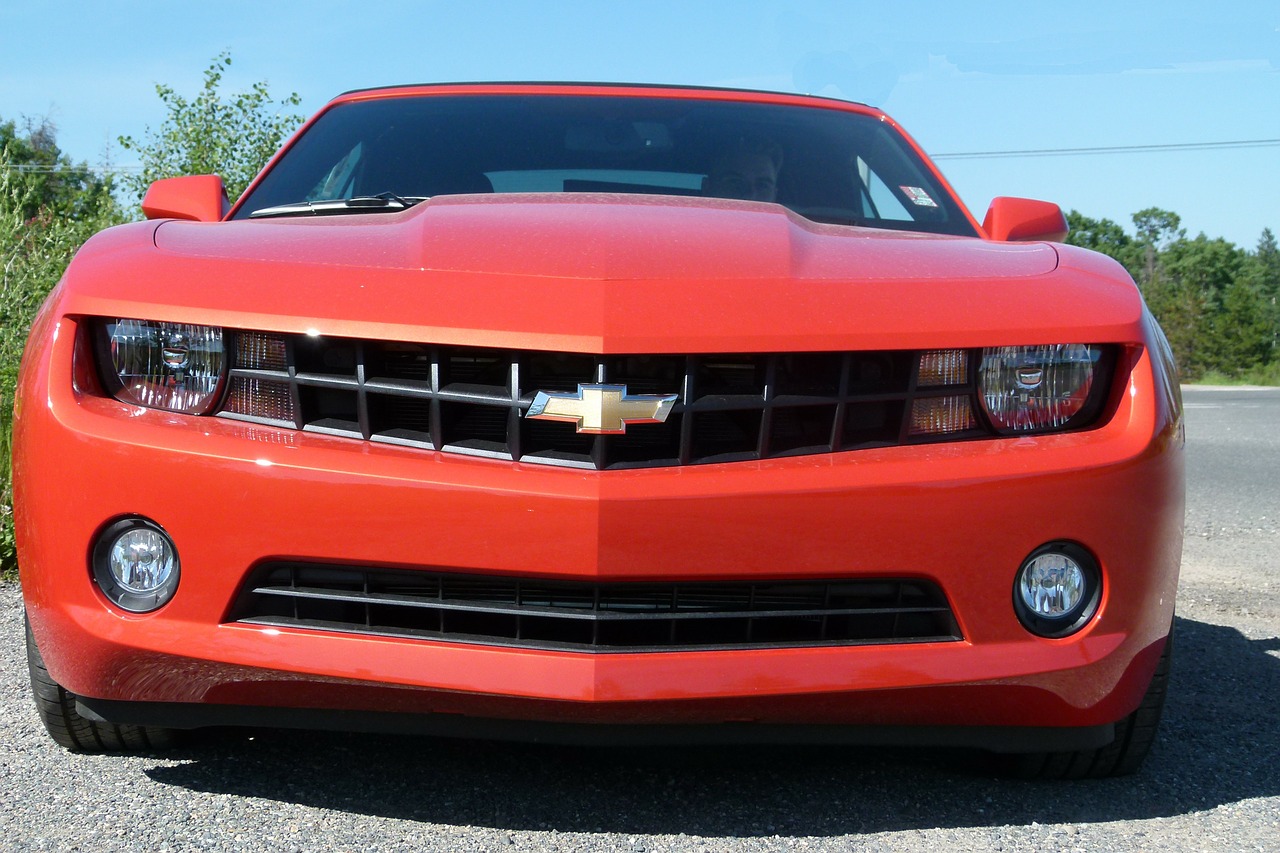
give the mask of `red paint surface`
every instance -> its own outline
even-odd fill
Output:
[[[72,691],[95,698],[457,712],[546,719],[669,721],[744,719],[885,724],[1088,725],[1114,721],[1137,706],[1171,621],[1182,535],[1181,412],[1160,341],[1132,282],[1111,262],[1081,250],[820,226],[768,206],[710,200],[605,197],[444,197],[396,215],[215,223],[140,223],[109,230],[82,249],[34,328],[18,399],[14,466],[22,579],[30,620],[52,675]],[[447,455],[130,407],[102,395],[75,347],[83,316],[132,317],[326,335],[601,353],[907,349],[1080,342],[1118,344],[1124,353],[1108,418],[1087,432],[668,469],[589,472]],[[598,655],[507,649],[221,624],[242,581],[255,564],[277,558],[571,578],[658,579],[901,576],[930,578],[943,587],[959,619],[965,642],[900,646]],[[1062,537],[1081,542],[1101,559],[1106,593],[1097,619],[1073,638],[1049,641],[1028,635],[1010,607],[1014,573],[1031,549]],[[171,533],[182,555],[182,585],[172,602],[154,615],[126,615],[108,604],[91,581],[86,557],[96,530],[123,513],[149,516]],[[779,95],[760,99],[814,105],[815,100]],[[680,97],[746,97],[741,93],[689,93]]]

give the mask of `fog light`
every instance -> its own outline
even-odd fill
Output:
[[[1100,574],[1096,560],[1081,546],[1067,542],[1054,542],[1037,549],[1023,563],[1015,580],[1014,601],[1015,610],[1024,627],[1040,636],[1058,638],[1074,633],[1086,624],[1096,612],[1101,590]]]
[[[162,606],[172,598],[179,582],[180,566],[176,548],[170,537],[157,525],[149,520],[135,517],[117,521],[106,528],[95,543],[92,556],[92,567],[95,580],[104,593],[113,603],[130,612],[149,612]]]

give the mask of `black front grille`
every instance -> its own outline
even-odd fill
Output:
[[[782,647],[955,641],[961,639],[957,623],[940,588],[924,580],[882,579],[729,582],[599,583],[409,571],[395,571],[289,563],[263,567],[248,584],[232,615],[233,622],[481,644],[598,652]]]
[[[938,438],[911,430],[913,404],[931,397],[962,398],[963,404],[978,411],[972,369],[960,384],[917,387],[918,352],[903,351],[693,355],[597,355],[241,333],[232,360],[229,391],[221,416],[359,439],[516,461],[605,469],[753,460],[925,442]],[[631,424],[623,435],[578,433],[572,423],[525,418],[537,391],[574,393],[580,383],[625,385],[629,395],[678,395],[665,423]],[[991,434],[974,422],[973,429],[948,432],[948,441]]]

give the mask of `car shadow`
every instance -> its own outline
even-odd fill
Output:
[[[1179,618],[1173,680],[1159,740],[1140,774],[1131,777],[1087,782],[1025,782],[995,777],[979,755],[962,751],[797,747],[633,750],[576,748],[403,737],[293,732],[207,733],[169,765],[151,767],[146,774],[159,782],[196,790],[262,798],[360,814],[441,824],[519,830],[720,836],[821,836],[931,828],[979,827],[1039,823],[1085,823],[1167,817],[1280,793],[1280,736],[1269,700],[1280,695],[1280,640],[1250,641],[1237,630]]]

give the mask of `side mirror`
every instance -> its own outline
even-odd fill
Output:
[[[989,238],[996,241],[1040,241],[1063,242],[1069,231],[1069,226],[1059,206],[1052,203],[1030,199],[1011,197],[997,197],[992,201],[983,223],[983,228]]]
[[[151,184],[142,200],[142,210],[147,219],[169,218],[208,222],[219,221],[230,211],[230,203],[222,179],[216,175],[200,175],[169,178],[156,181]]]

